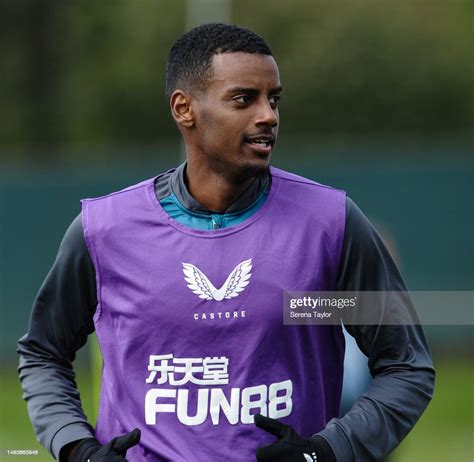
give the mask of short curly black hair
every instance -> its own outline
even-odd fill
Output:
[[[263,39],[253,31],[239,26],[220,23],[209,23],[194,28],[184,34],[175,42],[170,51],[166,67],[166,96],[169,101],[174,90],[180,86],[189,91],[204,90],[208,81],[212,76],[212,68],[211,61],[214,54],[224,53],[241,52],[268,55],[272,55],[271,49]]]

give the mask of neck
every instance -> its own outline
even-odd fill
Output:
[[[209,210],[223,213],[231,204],[237,200],[252,183],[256,177],[251,177],[238,181],[234,181],[230,178],[226,176],[214,171],[207,166],[198,164],[192,161],[192,159],[188,159],[185,174],[185,178],[189,192],[198,202]]]

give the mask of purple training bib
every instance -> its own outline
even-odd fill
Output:
[[[142,432],[140,444],[127,451],[129,461],[254,461],[257,447],[272,443],[276,439],[253,425],[253,415],[260,412],[292,426],[305,437],[322,430],[328,421],[338,414],[341,390],[344,341],[340,326],[283,326],[283,295],[285,291],[334,290],[343,239],[345,219],[345,193],[271,167],[272,187],[266,202],[255,214],[236,226],[211,231],[192,229],[173,220],[163,209],[156,198],[153,179],[101,198],[83,200],[83,223],[86,242],[96,270],[98,304],[94,320],[103,360],[99,412],[95,435],[101,444],[136,427]]]

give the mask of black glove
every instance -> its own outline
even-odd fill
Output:
[[[258,462],[336,462],[335,456],[326,440],[320,436],[316,436],[309,438],[302,438],[291,426],[280,423],[278,420],[266,417],[260,414],[255,414],[254,419],[255,425],[260,428],[277,437],[279,439],[270,445],[258,448],[256,452],[256,457]]]
[[[102,446],[95,438],[87,438],[81,441],[71,454],[69,462],[124,462],[127,450],[131,447],[135,446],[140,440],[141,432],[137,428],[126,434],[116,437],[109,441],[106,445]]]

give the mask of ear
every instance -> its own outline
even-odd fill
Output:
[[[193,111],[191,105],[192,100],[192,96],[186,93],[181,90],[175,90],[170,99],[170,106],[172,115],[177,124],[187,128],[191,128],[194,124],[194,116]]]

